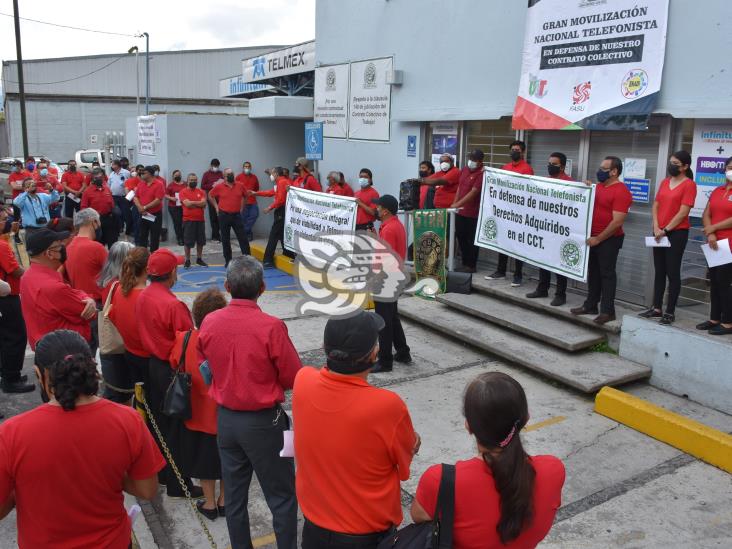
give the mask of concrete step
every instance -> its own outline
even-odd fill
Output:
[[[561,349],[572,352],[586,349],[606,340],[604,332],[578,325],[563,319],[550,316],[542,312],[486,295],[475,293],[469,295],[449,293],[437,296],[437,301],[468,314],[480,318],[536,340],[544,342]]]
[[[621,358],[614,354],[597,352],[569,353],[521,336],[485,321],[454,310],[444,304],[415,297],[399,300],[400,314],[405,317],[514,363],[539,373],[585,393],[594,393],[606,385],[614,386],[649,377],[651,373],[650,368]]]

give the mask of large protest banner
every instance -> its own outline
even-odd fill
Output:
[[[558,180],[535,176],[526,176],[498,169],[485,168],[478,225],[475,241],[476,245],[509,255],[550,271],[584,282],[587,278],[588,248],[586,241],[590,234],[595,194],[594,187],[575,182]]]
[[[355,231],[357,204],[355,198],[317,192],[298,188],[290,187],[287,195],[285,215],[284,245],[289,251],[301,252],[295,247],[296,237],[313,237],[320,234],[327,233],[331,234]]]
[[[653,112],[660,90],[664,60],[669,0],[614,0],[610,2],[598,0],[528,0],[528,5],[520,85],[513,115],[513,129],[645,129],[648,116]]]

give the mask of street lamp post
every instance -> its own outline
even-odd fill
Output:
[[[145,110],[145,114],[148,115],[149,113],[150,89],[150,77],[149,54],[149,35],[146,31],[141,35],[145,36],[146,42],[146,57],[145,61],[146,65],[146,89]]]
[[[136,77],[136,98],[137,116],[140,117],[140,99],[139,76],[139,50],[138,46],[132,46],[128,51],[128,53],[135,53]]]

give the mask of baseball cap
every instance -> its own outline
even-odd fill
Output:
[[[27,232],[25,240],[26,250],[29,256],[33,256],[38,255],[47,250],[53,243],[67,239],[70,235],[70,231],[63,231],[57,232],[44,227],[39,229]]]
[[[363,310],[352,316],[344,317],[332,317],[327,321],[324,332],[324,348],[327,358],[328,368],[338,373],[352,374],[364,371],[371,367],[370,363],[357,361],[365,357],[374,347],[378,340],[378,333],[385,325],[383,318],[375,313],[370,313]]]
[[[298,157],[295,162],[296,164],[306,168],[309,168],[310,163],[309,160],[304,157]]]
[[[398,211],[398,201],[394,196],[386,194],[380,197],[372,202],[374,204],[380,205],[386,209],[393,214],[396,214]]]
[[[483,151],[479,149],[475,149],[469,154],[469,158],[475,161],[483,161],[485,156]]]
[[[184,257],[173,253],[169,249],[161,248],[151,254],[148,261],[147,270],[148,274],[154,276],[163,276],[174,271],[178,265],[182,265],[184,262]]]

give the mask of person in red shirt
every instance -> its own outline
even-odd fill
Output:
[[[310,170],[310,161],[303,157],[296,158],[293,174],[295,178],[292,184],[295,187],[309,190],[317,192],[322,192],[322,186]]]
[[[214,520],[219,516],[225,516],[224,495],[224,484],[220,483],[220,493],[216,499],[216,480],[221,480],[221,463],[216,440],[217,430],[217,404],[209,394],[208,386],[201,373],[199,366],[197,343],[200,326],[208,314],[227,306],[225,295],[215,286],[197,295],[192,306],[192,312],[196,329],[177,333],[175,343],[170,358],[171,367],[184,369],[191,377],[191,418],[186,420],[182,438],[182,451],[183,461],[180,465],[185,475],[199,479],[205,500],[197,501],[197,509],[210,520]]]
[[[82,291],[97,301],[97,305],[101,306],[101,289],[97,282],[107,259],[108,253],[104,246],[95,240],[96,232],[100,224],[99,214],[92,208],[84,208],[74,215],[74,225],[77,230],[77,235],[67,247],[67,259],[63,267],[73,288]]]
[[[653,225],[653,233],[657,242],[664,237],[668,238],[671,247],[653,247],[653,255],[655,272],[653,302],[652,307],[638,316],[646,318],[660,317],[659,324],[670,325],[675,321],[675,309],[681,289],[681,263],[688,239],[690,225],[689,214],[695,203],[697,190],[690,167],[692,158],[688,152],[681,150],[671,155],[667,169],[669,177],[661,181],[652,207]],[[661,312],[665,290],[667,277],[669,290],[665,314]]]
[[[435,174],[435,169],[433,163],[430,161],[425,160],[420,163],[418,170],[418,177],[420,182],[419,209],[434,209],[434,187],[426,184],[425,182]]]
[[[0,279],[9,285],[9,293],[0,297],[0,357],[0,390],[7,393],[16,393],[29,392],[34,389],[34,385],[25,383],[27,376],[24,380],[21,374],[23,366],[27,341],[27,335],[19,295],[20,280],[25,271],[19,264],[8,240],[12,224],[8,226],[9,210],[5,207],[0,207],[0,274]]]
[[[455,198],[459,182],[460,174],[460,170],[454,166],[454,160],[451,154],[443,154],[440,158],[439,171],[428,177],[422,184],[436,187],[433,203],[435,208],[450,208]]]
[[[56,176],[51,173],[48,168],[48,163],[41,161],[36,165],[36,170],[32,173],[32,177],[35,179],[39,192],[47,192],[47,189],[51,188],[60,193],[63,189]],[[51,219],[61,217],[62,214],[61,201],[56,201],[49,205],[49,213]]]
[[[25,190],[24,187],[24,181],[28,178],[32,177],[30,172],[24,168],[23,162],[19,160],[16,160],[12,168],[12,170],[8,178],[8,182],[12,191],[12,198],[14,199]],[[20,212],[14,208],[14,216],[16,219],[20,219]]]
[[[587,297],[583,305],[570,310],[573,315],[596,314],[600,303],[600,313],[593,321],[599,325],[615,320],[615,309],[614,304],[617,280],[616,269],[617,258],[624,239],[623,225],[632,203],[632,196],[627,186],[618,179],[622,173],[622,162],[618,157],[608,156],[602,162],[597,174],[597,182],[591,231],[591,236],[586,240],[590,250],[588,269]]]
[[[412,360],[410,352],[399,316],[397,300],[383,301],[374,297],[375,312],[382,317],[385,323],[385,328],[379,332],[379,360],[372,370],[372,373],[392,371],[394,361],[402,363],[410,363]],[[398,202],[396,198],[390,195],[383,195],[376,201],[378,217],[381,221],[379,232],[379,238],[391,248],[402,262],[405,258],[407,250],[405,228],[397,216],[398,208]],[[392,354],[392,346],[396,349],[396,353]]]
[[[550,154],[547,169],[549,178],[556,179],[563,181],[572,181],[571,177],[565,172],[567,159],[566,155],[560,152],[554,152]],[[539,269],[539,282],[535,291],[526,294],[526,297],[530,299],[548,297],[551,277],[551,272],[544,269]],[[554,306],[560,306],[566,304],[566,298],[567,278],[559,274],[555,274],[557,283],[555,296],[549,305]]]
[[[201,189],[207,193],[207,200],[208,198],[208,194],[217,183],[223,180],[222,174],[220,170],[220,162],[217,158],[213,158],[210,163],[210,168],[201,176]],[[220,240],[220,235],[218,217],[214,204],[209,202],[209,208],[208,210],[212,233],[211,240],[218,241]]]
[[[180,170],[174,170],[172,174],[172,180],[167,184],[165,197],[168,207],[168,212],[172,221],[177,243],[180,247],[184,244],[183,239],[182,216],[182,205],[180,201],[179,194],[186,186],[182,181],[182,174]]]
[[[359,171],[359,190],[354,193],[358,207],[356,218],[356,230],[360,230],[364,231],[369,230],[373,231],[374,227],[373,223],[376,218],[376,206],[374,202],[379,198],[379,194],[373,186],[373,175],[370,169],[364,168]]]
[[[133,198],[127,199],[130,191],[136,191],[138,185],[142,183],[141,176],[145,166],[138,164],[131,172],[130,177],[124,181],[124,185],[126,194],[125,199],[130,202],[131,226],[126,225],[125,229],[125,233],[128,237],[133,236],[136,243],[139,238],[140,214],[136,207],[135,208]]]
[[[526,143],[520,140],[515,140],[509,145],[511,161],[507,164],[503,165],[501,169],[524,175],[534,175],[533,168],[525,161]],[[508,255],[499,253],[497,270],[485,278],[489,280],[496,279],[504,279],[506,275],[508,263]],[[522,285],[522,276],[523,262],[518,259],[514,258],[514,275],[511,284],[512,287],[517,287]]]
[[[94,173],[90,184],[83,193],[80,205],[81,208],[92,208],[99,214],[100,222],[100,226],[97,230],[97,239],[109,248],[118,240],[119,230],[118,220],[114,213],[114,199],[110,188],[103,178],[101,169],[96,169]]]
[[[208,200],[214,204],[218,215],[220,234],[225,262],[227,266],[232,257],[232,252],[230,238],[231,232],[233,228],[242,255],[250,255],[249,241],[244,230],[242,211],[250,192],[241,184],[236,182],[234,174],[230,168],[225,168],[224,173],[224,182],[215,186],[209,193]]]
[[[259,215],[259,211],[256,197],[252,194],[248,194],[242,214],[245,233],[249,241],[253,241],[253,234],[252,230]],[[259,191],[260,187],[259,181],[257,177],[252,171],[252,166],[251,162],[247,161],[243,163],[243,172],[236,176],[236,181],[242,185],[246,190],[252,193]]]
[[[725,161],[725,184],[719,186],[712,192],[702,218],[706,239],[711,249],[717,250],[719,246],[718,241],[727,240],[732,251],[732,156]],[[709,335],[725,335],[732,334],[732,262],[724,265],[709,268],[710,288],[710,319],[697,325],[698,330],[708,330]]]
[[[81,172],[77,171],[77,165],[74,159],[68,161],[68,170],[61,176],[61,185],[65,193],[64,212],[64,216],[69,218],[73,217],[74,212],[79,211],[81,198],[86,188],[84,181],[84,176]]]
[[[252,472],[256,474],[273,517],[274,529],[278,548],[297,549],[297,504],[295,493],[294,459],[278,456],[283,446],[283,431],[290,429],[290,420],[281,405],[285,399],[285,390],[292,389],[295,377],[302,365],[283,321],[262,312],[256,302],[265,289],[263,265],[251,256],[233,258],[227,271],[225,285],[232,298],[228,306],[209,314],[200,325],[197,345],[199,361],[207,361],[212,378],[209,394],[218,404],[218,444],[222,469],[222,478],[226,488],[226,518],[231,545],[235,548],[252,547],[247,505]]]
[[[328,185],[326,193],[341,196],[353,197],[354,195],[353,191],[349,184],[345,180],[343,173],[334,171],[331,171],[327,177]]]
[[[36,344],[45,334],[58,329],[68,329],[78,332],[87,342],[91,341],[90,321],[96,314],[96,304],[93,298],[81,291],[73,288],[64,281],[59,269],[66,260],[66,247],[61,243],[71,235],[68,231],[56,232],[46,228],[41,228],[26,234],[26,249],[30,259],[30,266],[21,279],[20,294],[23,316],[25,320],[29,344],[34,351]]]
[[[179,197],[182,204],[183,211],[182,215],[183,227],[183,234],[185,258],[185,269],[190,268],[191,264],[190,256],[191,250],[195,244],[197,256],[196,264],[205,267],[209,266],[202,258],[203,248],[206,243],[205,230],[205,222],[204,213],[206,206],[206,193],[202,190],[197,188],[197,176],[193,173],[189,173],[187,180],[187,187],[180,191]]]
[[[96,364],[85,341],[74,331],[60,330],[48,334],[37,343],[34,365],[45,404],[5,421],[0,427],[0,518],[5,517],[12,508],[16,507],[18,544],[21,549],[59,549],[73,547],[103,547],[111,549],[126,549],[130,546],[131,524],[123,503],[123,492],[148,501],[157,495],[158,482],[156,475],[165,462],[136,410],[96,397],[100,382]]]
[[[467,165],[461,171],[455,199],[451,207],[459,210],[455,215],[455,233],[461,252],[462,267],[455,270],[462,272],[476,273],[479,250],[474,244],[480,206],[480,200],[483,181],[483,166],[484,154],[482,150],[476,149],[469,154]]]
[[[380,540],[386,537],[392,526],[402,523],[400,482],[409,479],[411,462],[420,445],[420,438],[414,430],[407,406],[397,394],[368,384],[369,370],[378,358],[379,331],[384,328],[383,318],[376,314],[361,311],[355,316],[329,318],[324,331],[324,347],[328,365],[320,370],[306,366],[297,373],[293,395],[294,442],[298,465],[296,480],[298,500],[305,519],[302,547],[306,549],[359,547],[376,549]]]
[[[487,372],[480,375],[469,384],[465,393],[463,406],[467,431],[476,438],[478,457],[455,463],[453,541],[453,549],[473,549],[478,547],[515,549],[536,547],[548,533],[561,503],[561,495],[566,476],[564,464],[556,457],[549,455],[529,456],[523,448],[520,433],[530,419],[526,396],[520,384],[509,375],[499,372]],[[435,514],[443,467],[436,464],[427,470],[420,479],[411,511],[414,523],[430,522]]]
[[[165,194],[165,185],[156,179],[154,166],[146,166],[142,173],[142,183],[137,185],[135,196],[133,200],[140,217],[139,236],[136,245],[150,248],[151,252],[157,251],[159,244],[162,225],[162,204]]]
[[[266,171],[270,174],[270,179],[275,185],[275,189],[260,191],[253,193],[256,196],[263,196],[274,197],[273,203],[268,207],[263,210],[265,214],[274,211],[274,217],[263,259],[264,268],[274,268],[274,256],[278,242],[282,244],[284,256],[292,258],[294,254],[284,248],[284,240],[285,208],[287,193],[290,185],[290,181],[285,175],[285,170],[281,167],[276,167]]]

